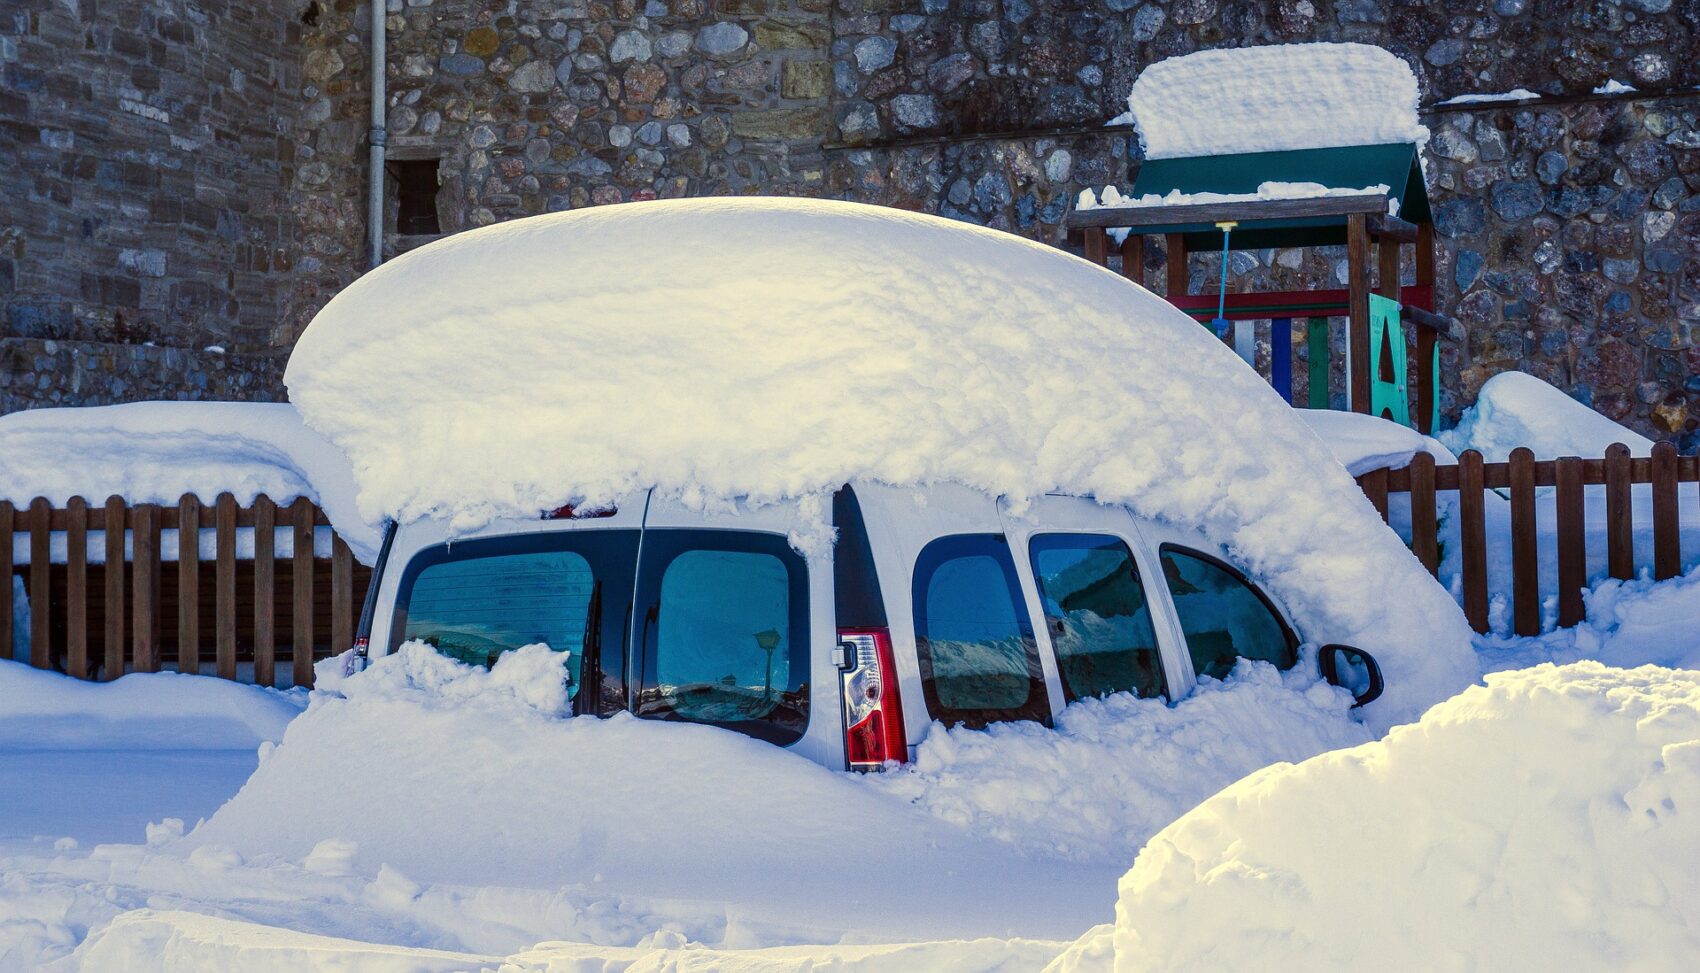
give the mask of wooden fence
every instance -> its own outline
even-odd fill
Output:
[[[1509,502],[1513,627],[1517,635],[1539,635],[1542,625],[1536,489],[1553,487],[1556,552],[1558,625],[1569,628],[1584,619],[1583,590],[1588,586],[1586,486],[1603,486],[1605,503],[1605,541],[1609,576],[1626,580],[1635,577],[1637,561],[1634,548],[1633,485],[1649,484],[1652,528],[1651,574],[1656,579],[1672,578],[1682,571],[1680,485],[1700,482],[1700,456],[1680,456],[1669,442],[1657,444],[1649,457],[1633,458],[1624,444],[1613,444],[1600,459],[1570,457],[1538,461],[1528,448],[1515,449],[1505,463],[1484,463],[1479,452],[1465,451],[1457,465],[1437,466],[1431,456],[1420,453],[1406,469],[1373,471],[1357,478],[1368,497],[1387,520],[1391,494],[1409,494],[1413,551],[1431,573],[1438,575],[1440,557],[1436,494],[1456,490],[1462,603],[1468,621],[1477,632],[1489,631],[1485,494],[1487,490],[1505,491]]]
[[[166,667],[268,685],[278,684],[278,647],[287,646],[288,684],[311,686],[313,662],[352,645],[355,617],[372,572],[355,561],[347,544],[331,534],[328,557],[315,557],[315,532],[329,533],[329,521],[313,503],[301,498],[281,508],[263,495],[246,508],[224,493],[210,506],[187,494],[175,507],[149,504],[130,506],[114,495],[99,507],[74,497],[61,509],[38,497],[25,509],[0,501],[0,651],[10,654],[14,643],[14,588],[8,576],[22,577],[29,602],[29,663],[39,668],[57,668],[79,678],[113,679],[127,671],[150,672]],[[209,561],[201,556],[202,531],[212,531],[214,554]],[[27,558],[16,558],[14,548],[18,534],[27,534]],[[176,531],[174,550],[161,550],[162,531]]]

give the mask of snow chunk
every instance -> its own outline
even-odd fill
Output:
[[[1508,92],[1496,93],[1472,93],[1458,95],[1438,103],[1442,105],[1473,104],[1481,104],[1539,99],[1541,95],[1536,92],[1521,88],[1515,88]]]
[[[1351,43],[1311,43],[1208,50],[1163,60],[1143,70],[1127,99],[1148,159],[1181,158],[1242,153],[1397,143],[1425,144],[1429,132],[1418,122],[1418,85],[1407,62],[1377,46]]]
[[[502,654],[491,669],[467,665],[444,655],[425,642],[413,640],[376,661],[365,673],[328,680],[321,688],[349,698],[405,698],[428,703],[444,702],[459,705],[480,697],[506,696],[542,713],[557,716],[569,712],[566,680],[568,653],[554,651],[542,643],[528,645]],[[339,663],[347,653],[329,662]]]
[[[756,502],[808,495],[860,478],[900,484],[952,481],[1015,500],[1058,491],[1128,503],[1143,514],[1196,525],[1228,545],[1318,639],[1358,642],[1382,659],[1390,689],[1369,711],[1373,720],[1409,719],[1477,676],[1462,614],[1401,545],[1294,412],[1226,347],[1168,304],[1116,275],[1048,246],[940,218],[844,202],[755,198],[681,200],[595,208],[518,220],[455,235],[389,262],[341,292],[314,320],[296,347],[285,378],[304,418],[354,458],[361,508],[370,519],[442,517],[461,529],[574,503],[592,506],[652,485],[695,506],[734,496]]]
[[[1509,371],[1496,374],[1481,387],[1476,404],[1466,409],[1455,428],[1438,433],[1438,438],[1457,454],[1473,448],[1481,453],[1486,462],[1503,462],[1517,446],[1528,446],[1539,459],[1575,456],[1598,459],[1613,442],[1627,445],[1634,456],[1650,456],[1653,442],[1587,407],[1555,387],[1525,372]]]
[[[1327,445],[1337,460],[1355,477],[1377,469],[1400,469],[1406,467],[1417,454],[1426,452],[1435,458],[1436,464],[1456,464],[1456,456],[1438,441],[1400,424],[1375,416],[1327,410],[1307,410],[1299,410],[1300,416]]]
[[[1247,969],[1361,970],[1366,956],[1394,957],[1409,969],[1586,969],[1687,970],[1700,947],[1700,825],[1700,673],[1646,667],[1629,671],[1582,663],[1495,675],[1379,742],[1265,770],[1225,790],[1153,838],[1123,881],[1113,934],[1088,937],[1101,950],[1095,962],[1083,946],[1057,962],[1052,971],[1110,969],[1101,948],[1108,937],[1116,970]]]
[[[1265,181],[1259,184],[1255,193],[1219,193],[1213,192],[1183,193],[1178,188],[1166,194],[1148,193],[1137,197],[1125,196],[1113,185],[1105,186],[1101,202],[1091,189],[1082,189],[1076,208],[1083,211],[1101,208],[1174,206],[1198,204],[1242,202],[1261,200],[1302,199],[1338,197],[1383,196],[1391,191],[1385,183],[1361,188],[1334,188],[1312,182]],[[1389,199],[1390,215],[1397,215],[1397,200]]]
[[[132,673],[109,683],[90,682],[0,659],[0,748],[43,750],[252,750],[263,742],[281,739],[285,727],[306,704],[306,694],[240,684],[222,679],[173,673]]]
[[[289,404],[161,401],[97,407],[36,409],[0,416],[0,497],[22,507],[39,495],[60,506],[75,495],[98,507],[111,495],[123,496],[128,503],[176,504],[184,494],[194,493],[210,505],[222,491],[232,493],[239,504],[249,504],[261,493],[282,504],[304,496],[320,505],[359,558],[370,564],[380,540],[378,530],[355,514],[353,475],[347,458],[321,436],[304,427],[294,407]]]

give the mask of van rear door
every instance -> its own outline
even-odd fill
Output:
[[[827,766],[843,765],[843,727],[832,655],[835,645],[830,550],[804,555],[792,547],[791,537],[819,535],[824,525],[808,523],[797,503],[754,506],[742,503],[713,511],[694,510],[678,502],[656,498],[645,515],[632,619],[629,664],[631,710],[641,717],[723,726],[786,747]]]

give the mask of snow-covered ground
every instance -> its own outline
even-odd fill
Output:
[[[1647,667],[1627,672],[1590,662],[1501,673],[1377,742],[1346,716],[1339,691],[1252,665],[1176,704],[1120,697],[1070,708],[1053,731],[1011,726],[992,732],[933,730],[913,768],[876,776],[840,775],[730,732],[625,719],[561,718],[556,653],[520,649],[485,674],[415,647],[315,695],[235,798],[186,835],[178,822],[147,823],[147,809],[100,805],[107,829],[135,831],[130,845],[40,840],[0,844],[0,969],[341,970],[944,970],[951,971],[1350,968],[1378,944],[1423,969],[1471,963],[1512,970],[1534,955],[1553,968],[1679,969],[1700,945],[1700,900],[1689,863],[1700,851],[1700,674]],[[138,741],[172,745],[197,721],[208,741],[234,743],[273,735],[299,694],[265,694],[272,718],[234,722],[220,693],[250,691],[201,677],[172,677],[176,707],[140,710],[125,682],[85,687],[51,674],[25,674],[93,694],[70,705]],[[1627,666],[1639,652],[1700,654],[1699,577],[1590,599],[1604,652]],[[1524,662],[1537,658],[1543,643],[1524,639]],[[60,751],[60,767],[78,766],[80,751]]]
[[[1035,968],[1083,930],[1109,919],[1116,881],[1144,839],[1214,791],[1256,768],[1370,740],[1342,691],[1253,664],[1175,704],[1123,696],[1071,707],[1054,730],[1010,726],[991,733],[934,729],[913,768],[876,776],[834,773],[765,744],[709,727],[560,717],[560,655],[536,649],[508,653],[487,673],[413,646],[346,680],[331,675],[274,748],[275,720],[247,729],[230,725],[221,693],[264,693],[202,677],[164,676],[193,691],[174,706],[144,712],[135,705],[134,677],[88,686],[52,674],[24,673],[89,694],[74,710],[140,740],[175,742],[188,713],[207,724],[207,741],[259,743],[258,771],[198,829],[149,819],[141,810],[103,804],[106,832],[52,845],[57,832],[0,850],[0,967],[22,969],[43,958],[64,957],[93,930],[134,909],[174,910],[389,946],[478,954],[487,963],[553,938],[604,946],[611,961],[688,943],[738,950],[792,944],[1031,938],[1048,942],[963,948],[992,959],[967,968]],[[90,939],[77,963],[119,948],[202,950],[211,969],[236,926],[178,917],[132,917]],[[300,694],[266,693],[263,700],[289,714]],[[861,961],[877,968],[905,968],[877,951]],[[170,781],[194,789],[214,778],[189,775]],[[77,767],[80,754],[60,753],[58,768]],[[90,845],[125,831],[130,844]],[[303,941],[279,932],[292,957]]]

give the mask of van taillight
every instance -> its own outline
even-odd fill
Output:
[[[907,745],[892,646],[889,634],[885,629],[840,629],[839,634],[840,650],[843,654],[841,665],[841,684],[845,708],[846,750],[849,766],[854,770],[880,769],[886,761],[906,762]]]

